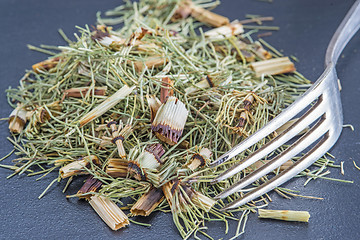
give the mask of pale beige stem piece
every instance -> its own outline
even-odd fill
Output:
[[[160,143],[155,143],[157,144],[152,144],[147,146],[145,150],[141,153],[137,159],[137,162],[139,162],[141,168],[149,169],[154,170],[164,163],[161,159],[162,155],[166,152],[165,151],[163,147]]]
[[[84,174],[88,173],[85,169],[90,167],[91,166],[91,162],[94,164],[99,165],[100,163],[99,159],[95,155],[91,155],[85,157],[80,160],[72,162],[59,169],[61,177],[62,178],[66,178],[75,175]]]
[[[210,11],[195,5],[191,4],[190,6],[191,10],[191,16],[198,20],[199,21],[210,25],[216,27],[218,27],[229,24],[229,22],[230,22],[228,18],[212,12]]]
[[[20,106],[17,106],[11,113],[9,117],[8,124],[9,122],[9,130],[14,133],[20,133],[22,132],[27,121],[27,113],[29,113]]]
[[[145,66],[149,69],[158,67],[165,64],[168,60],[165,57],[161,56],[154,56],[148,58],[143,61],[135,61],[134,64],[135,69],[137,72],[141,72],[144,70]]]
[[[255,62],[250,64],[250,67],[254,70],[257,77],[261,77],[262,74],[274,75],[293,72],[296,70],[294,65],[290,60],[288,57],[282,57],[280,58],[276,58],[268,60],[261,61]]]
[[[206,196],[199,192],[195,192],[193,196],[192,194],[191,200],[196,206],[206,211],[207,212],[209,212],[214,205],[215,205],[216,201]]]
[[[150,110],[151,116],[150,120],[151,120],[152,123],[155,117],[157,112],[161,105],[161,102],[156,96],[152,95],[146,95],[146,97]]]
[[[129,220],[128,218],[122,210],[112,201],[108,198],[106,197],[93,195],[90,199],[89,203],[106,224],[113,230],[115,231],[127,225],[129,225]]]
[[[128,86],[124,85],[123,87],[96,107],[84,116],[79,120],[80,126],[81,127],[95,119],[99,117],[105,113],[110,109],[113,107],[132,92],[135,87],[135,86],[129,88]]]
[[[281,210],[270,210],[260,209],[258,210],[259,216],[257,217],[262,218],[269,218],[274,219],[287,221],[291,221],[308,222],[310,217],[310,216],[309,212],[305,211],[301,211]]]
[[[240,34],[244,32],[243,25],[237,21],[235,21],[227,25],[221,26],[210,30],[205,32],[204,34],[205,36],[206,37],[212,40],[219,40],[227,38]]]

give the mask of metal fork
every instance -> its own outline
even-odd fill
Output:
[[[357,0],[347,14],[336,31],[330,42],[326,52],[325,61],[326,69],[316,82],[297,100],[279,115],[262,128],[213,162],[210,166],[215,167],[231,159],[273,132],[316,101],[317,102],[291,126],[285,131],[246,158],[217,177],[211,182],[216,183],[232,176],[248,167],[264,157],[293,138],[304,129],[319,119],[311,128],[310,130],[297,140],[288,148],[269,162],[248,175],[215,197],[217,199],[224,198],[240,190],[277,168],[290,159],[302,152],[307,148],[316,143],[317,144],[313,147],[291,166],[258,187],[246,194],[241,198],[233,202],[222,209],[225,210],[238,207],[245,204],[284,183],[311,165],[318,159],[324,155],[336,142],[339,137],[342,130],[343,116],[337,75],[335,67],[337,61],[342,51],[352,37],[358,30],[360,26],[360,0]]]

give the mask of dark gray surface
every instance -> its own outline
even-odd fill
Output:
[[[331,177],[354,180],[354,184],[347,184],[322,180],[313,181],[303,188],[304,179],[293,180],[285,186],[293,189],[300,190],[302,194],[323,197],[324,201],[301,199],[285,200],[272,193],[273,201],[269,208],[278,209],[306,210],[311,213],[309,224],[259,220],[254,213],[249,218],[245,234],[242,239],[360,239],[358,226],[360,218],[359,213],[360,186],[359,181],[360,172],[353,167],[352,159],[360,165],[360,142],[358,130],[360,126],[359,94],[360,58],[359,52],[360,34],[357,34],[345,50],[337,66],[338,74],[343,86],[342,97],[344,112],[344,123],[352,123],[356,130],[344,129],[339,141],[331,151],[336,157],[336,162],[344,161],[345,176],[341,176],[338,169],[331,169]],[[0,169],[0,239],[81,239],[180,239],[170,214],[156,213],[150,216],[148,222],[152,224],[151,228],[132,225],[115,233],[105,225],[87,203],[73,199],[69,201],[61,191],[65,183],[56,184],[41,200],[36,199],[55,175],[49,176],[40,181],[24,176],[18,176],[5,180],[11,171]],[[75,30],[74,25],[94,24],[96,11],[104,11],[118,5],[120,1],[102,0],[51,1],[35,0],[30,1],[12,0],[0,0],[0,27],[1,31],[0,44],[0,117],[6,117],[12,109],[7,105],[4,90],[10,85],[15,87],[26,69],[30,69],[31,65],[44,59],[44,55],[27,50],[26,44],[38,45],[42,44],[57,45],[65,44],[58,35],[57,29],[62,28],[70,37]],[[323,70],[325,50],[332,35],[353,2],[352,0],[274,0],[273,4],[252,0],[231,1],[226,0],[215,11],[233,19],[243,19],[245,14],[275,15],[274,25],[281,26],[281,31],[265,39],[288,55],[294,54],[301,61],[296,64],[298,70],[310,79],[315,80]],[[0,121],[0,156],[4,156],[12,149],[11,144],[5,139],[8,134],[6,121]],[[216,238],[227,239],[234,235],[235,222],[228,236],[224,236],[224,223],[208,224],[210,233]],[[80,184],[74,184],[67,193],[74,193]],[[1,163],[10,163],[9,159]]]

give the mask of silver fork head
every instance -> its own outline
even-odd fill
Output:
[[[293,165],[247,194],[243,197],[225,207],[224,210],[240,206],[258,197],[275,188],[290,179],[309,166],[326,153],[335,143],[341,133],[342,125],[342,112],[340,96],[337,81],[337,75],[334,67],[331,63],[317,82],[311,87],[304,96],[296,101],[285,111],[279,115],[266,126],[241,144],[237,146],[237,149],[243,149],[242,144],[246,145],[247,141],[256,142],[262,139],[264,135],[260,132],[266,132],[270,133],[277,129],[278,125],[282,125],[316,100],[318,102],[313,106],[289,128],[275,138],[242,161],[226,171],[213,180],[214,183],[221,181],[241,171],[251,165],[293,138],[307,126],[320,118],[318,122],[305,134],[301,137],[287,149],[273,159],[268,163],[243,178],[238,182],[215,197],[217,199],[226,197],[240,190],[265,175],[274,170],[293,157],[297,155],[314,143],[319,140],[316,145]]]
[[[241,198],[233,202],[221,210],[225,210],[238,207],[266,193],[287,181],[308,167],[327,152],[336,142],[342,130],[342,111],[340,95],[338,87],[335,65],[341,52],[353,35],[357,32],[360,27],[360,0],[357,0],[353,5],[338,28],[330,42],[325,56],[326,69],[312,87],[307,90],[305,94],[286,109],[264,127],[212,163],[211,166],[215,167],[229,160],[250,147],[266,136],[273,132],[308,107],[315,101],[318,101],[309,110],[290,127],[271,141],[250,155],[245,159],[232,167],[213,180],[213,183],[219,182],[240,172],[284,144],[288,141],[293,138],[307,126],[313,123],[318,119],[311,129],[284,151],[269,162],[245,177],[238,182],[215,197],[217,199],[226,197],[233,193],[237,192],[253,182],[277,168],[312,145],[316,143],[316,145],[290,167],[263,184],[246,194]]]

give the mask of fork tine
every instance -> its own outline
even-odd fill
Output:
[[[250,192],[246,194],[241,198],[235,201],[221,209],[223,211],[241,206],[273,189],[287,181],[291,178],[295,176],[302,171],[310,166],[314,162],[326,153],[330,145],[332,146],[336,141],[338,137],[330,137],[329,130],[325,134],[321,140],[308,152],[293,165],[282,172],[268,181],[264,183]]]
[[[248,167],[256,162],[276,149],[281,146],[294,137],[305,128],[321,116],[325,112],[325,108],[326,104],[322,104],[322,95],[315,105],[310,108],[303,116],[290,127],[271,141],[256,151],[245,159],[239,163],[233,166],[215,178],[212,182],[212,184],[216,183],[230,177]]]
[[[329,128],[328,124],[329,120],[328,120],[323,116],[310,130],[293,144],[280,154],[275,157],[272,161],[264,165],[258,169],[248,175],[232,186],[216,196],[215,199],[223,198],[240,190],[246,186],[280,166],[287,161],[305,149],[317,140],[327,132]]]
[[[215,167],[231,159],[237,155],[250,147],[255,144],[266,136],[267,136],[280,127],[285,123],[297,115],[301,111],[305,109],[308,105],[319,97],[322,93],[322,88],[316,83],[311,86],[303,96],[295,101],[280,114],[273,119],[269,123],[236,146],[221,156],[216,160],[210,164],[210,167]],[[332,68],[328,67],[322,74],[319,79],[326,79],[331,71],[335,71]]]

